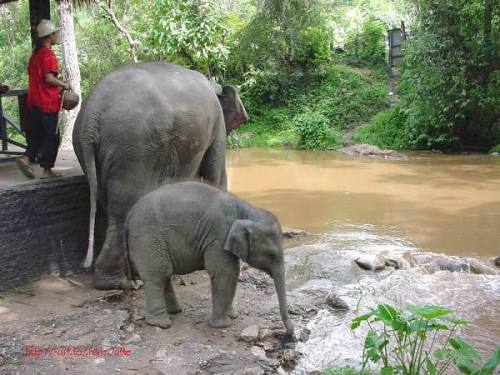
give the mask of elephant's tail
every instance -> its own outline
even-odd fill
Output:
[[[97,204],[97,191],[98,187],[95,157],[95,148],[94,144],[90,143],[84,146],[83,155],[90,192],[90,209],[89,232],[87,254],[83,266],[88,269],[92,266],[94,255],[94,237],[96,216]]]

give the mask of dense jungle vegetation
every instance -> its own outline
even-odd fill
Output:
[[[134,61],[168,60],[199,71],[222,82],[236,84],[251,118],[228,143],[233,146],[282,146],[306,149],[331,149],[353,142],[374,144],[385,148],[406,149],[435,149],[457,151],[467,148],[500,150],[500,8],[494,0],[143,0],[94,0],[76,8],[74,14],[79,61],[82,77],[82,94],[84,98],[101,77],[116,67]],[[0,81],[14,87],[26,87],[26,66],[31,51],[27,0],[0,6]],[[386,46],[387,30],[399,26],[404,20],[410,36],[404,47],[404,64],[394,72],[388,67]],[[104,6],[112,6],[111,10],[129,38],[112,23]],[[8,111],[15,103],[7,103]]]

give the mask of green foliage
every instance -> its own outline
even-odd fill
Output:
[[[341,143],[340,132],[351,128],[370,119],[373,115],[384,108],[387,103],[387,85],[384,78],[367,70],[363,71],[340,65],[333,65],[322,72],[321,76],[304,88],[296,88],[292,93],[287,104],[276,107],[269,105],[261,105],[255,104],[250,100],[246,100],[247,88],[243,85],[241,90],[243,99],[251,115],[249,124],[243,126],[239,131],[253,135],[240,142],[241,147],[254,146],[270,146],[286,144],[290,147],[313,149],[328,149],[338,147]]]
[[[459,149],[464,146],[477,146],[490,147],[500,141],[500,131],[497,119],[500,112],[500,74],[498,65],[493,61],[499,61],[500,41],[500,7],[493,7],[493,1],[473,0],[456,0],[444,2],[431,0],[414,0],[418,10],[417,19],[412,28],[412,37],[405,50],[405,61],[400,88],[403,104],[407,109],[407,127],[412,129],[413,142],[417,148]]]
[[[154,4],[151,29],[146,40],[149,55],[156,59],[163,59],[186,66],[190,68],[214,75],[221,75],[224,70],[229,51],[223,40],[227,35],[222,16],[215,6],[214,2],[210,0],[201,1],[195,0],[156,0]]]
[[[366,20],[362,26],[361,31],[354,31],[348,34],[346,40],[345,49],[347,60],[350,64],[361,66],[382,66],[386,64],[385,51],[386,26],[382,22],[371,20]]]
[[[391,305],[381,304],[375,309],[352,320],[351,329],[355,330],[362,324],[366,324],[370,327],[364,342],[363,359],[363,371],[369,362],[382,364],[381,374],[391,374],[414,375],[424,374],[433,375],[444,374],[452,364],[465,375],[490,375],[500,363],[500,346],[484,364],[480,355],[474,348],[464,341],[454,336],[457,327],[469,323],[449,316],[453,311],[447,307],[429,305],[420,307],[409,305],[403,310],[398,310]],[[440,338],[445,338],[444,344],[440,346]]]
[[[309,149],[324,150],[336,145],[341,145],[341,138],[337,131],[329,127],[328,121],[326,117],[317,112],[306,112],[297,115],[293,118],[292,123],[296,130],[299,136],[299,140],[298,147],[302,149]]]
[[[103,78],[109,72],[118,67],[130,62],[127,43],[114,27],[107,19],[100,17],[97,9],[82,10],[77,13],[77,18],[78,22],[76,28],[78,32],[76,34],[79,53],[79,60],[82,80],[81,83],[82,97],[86,97],[99,80]]]
[[[366,143],[375,145],[381,148],[401,149],[411,149],[415,147],[411,140],[415,137],[408,133],[410,130],[405,126],[407,117],[406,113],[399,104],[377,114],[369,123],[362,127],[360,127],[354,136],[355,143]]]
[[[494,146],[490,149],[490,153],[500,153],[500,144],[498,144]]]
[[[268,103],[279,105],[287,102],[292,92],[296,90],[301,84],[305,84],[308,79],[321,64],[328,61],[330,57],[331,31],[322,12],[321,4],[317,1],[306,2],[298,0],[279,1],[273,0],[265,0],[263,4],[263,9],[243,28],[234,36],[228,68],[228,74],[233,77],[243,77],[242,91],[246,99],[258,105]]]

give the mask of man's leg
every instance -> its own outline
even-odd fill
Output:
[[[29,165],[36,162],[37,156],[41,149],[42,142],[43,136],[43,128],[41,116],[41,112],[38,108],[34,108],[29,111],[30,132],[26,135],[27,143],[27,149],[24,155],[16,161],[18,166],[24,175],[30,178],[34,178],[33,168]]]
[[[42,113],[43,136],[41,157],[40,160],[40,165],[44,170],[42,177],[53,177],[57,175],[51,170],[54,167],[60,142],[60,136],[58,128],[58,113]]]

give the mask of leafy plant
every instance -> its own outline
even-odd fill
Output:
[[[484,364],[480,355],[474,348],[464,341],[454,336],[457,327],[468,323],[467,321],[456,319],[450,316],[452,310],[446,307],[429,305],[420,307],[408,305],[403,312],[387,304],[380,304],[377,308],[352,320],[351,329],[355,330],[364,322],[370,327],[365,339],[363,351],[363,371],[369,362],[382,364],[381,375],[399,374],[406,375],[417,375],[421,374],[436,375],[443,374],[452,364],[465,375],[491,375],[500,362],[500,346]],[[444,344],[437,348],[439,339],[445,337]]]
[[[217,9],[214,2],[210,0],[203,1],[191,0],[155,0],[153,11],[151,28],[146,41],[149,49],[148,53],[156,59],[164,59],[184,65],[190,68],[214,75],[221,75],[224,70],[229,53],[228,47],[223,42],[228,33],[225,27],[223,17]]]
[[[341,140],[339,134],[334,130],[329,127],[327,118],[324,116],[316,112],[305,112],[294,117],[292,122],[296,129],[299,136],[299,142],[298,147],[302,149],[309,149],[324,150],[341,144]]]
[[[412,26],[411,38],[404,48],[405,60],[399,91],[409,115],[406,126],[416,130],[414,142],[418,148],[435,148],[453,150],[468,146],[489,148],[500,141],[498,114],[500,110],[500,74],[499,65],[494,62],[499,60],[500,42],[500,8],[493,6],[494,0],[455,0],[446,2],[430,0],[411,0],[417,10],[416,19]]]
[[[415,137],[411,133],[411,128],[406,127],[407,113],[398,103],[392,107],[375,115],[373,119],[366,125],[358,129],[354,136],[355,143],[366,143],[375,145],[382,148],[401,149],[411,149],[415,147],[412,141]]]
[[[362,66],[370,66],[385,65],[385,44],[386,26],[381,22],[369,19],[363,23],[362,28],[360,32],[355,31],[347,35],[347,39],[345,47],[346,53],[348,60],[351,64]]]

